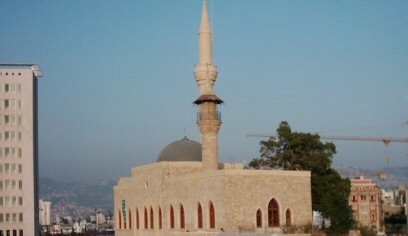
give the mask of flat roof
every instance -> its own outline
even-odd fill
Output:
[[[43,74],[41,70],[38,65],[39,64],[25,63],[0,63],[0,69],[5,68],[14,69],[12,68],[19,69],[17,68],[24,69],[31,69],[36,77],[43,77]]]

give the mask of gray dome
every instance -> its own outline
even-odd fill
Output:
[[[202,148],[201,144],[197,142],[184,137],[182,140],[176,141],[168,145],[162,150],[157,159],[157,162],[166,161],[194,161],[201,162],[202,160]]]

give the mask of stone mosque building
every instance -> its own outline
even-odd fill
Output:
[[[197,121],[201,134],[201,144],[186,138],[172,143],[162,150],[155,163],[133,167],[130,177],[120,177],[114,189],[114,201],[116,228],[115,235],[121,236],[218,235],[230,233],[250,232],[254,233],[281,232],[285,226],[303,226],[312,224],[311,177],[310,171],[252,170],[246,169],[240,164],[218,163],[218,132],[222,123],[220,114],[216,107],[224,101],[216,95],[213,88],[218,74],[217,68],[212,62],[212,33],[205,0],[204,0],[199,35],[199,64],[195,66],[194,73],[199,89],[199,96],[194,102],[199,108]]]

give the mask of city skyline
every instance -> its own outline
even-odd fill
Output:
[[[129,173],[129,166],[154,162],[162,149],[168,144],[184,137],[200,141],[200,134],[196,124],[196,108],[192,103],[198,94],[193,72],[194,65],[198,63],[197,37],[201,0],[193,1],[154,1],[84,2],[80,1],[27,3],[4,2],[6,12],[0,16],[0,20],[7,26],[0,29],[0,62],[34,62],[40,65],[47,80],[39,85],[39,146],[40,176],[71,180],[107,177],[111,179]],[[359,2],[351,1],[337,2],[233,1],[209,0],[208,4],[214,33],[214,61],[220,69],[215,91],[226,101],[221,107],[224,124],[219,137],[219,160],[227,162],[248,162],[258,154],[260,138],[246,138],[249,132],[274,133],[281,120],[287,120],[295,131],[319,133],[323,135],[343,135],[407,137],[408,83],[408,26],[408,2]],[[335,164],[376,168],[408,165],[408,149],[405,143],[392,143],[387,147],[379,142],[358,142],[334,141],[338,152],[333,159]],[[386,161],[387,156],[392,157],[388,165]]]

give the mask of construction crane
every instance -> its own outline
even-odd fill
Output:
[[[392,142],[403,142],[408,143],[408,137],[404,138],[379,137],[359,136],[320,136],[320,139],[329,140],[335,140],[356,141],[378,141],[382,142],[387,146]],[[274,138],[278,136],[271,134],[270,134],[249,133],[248,135],[247,133],[247,137],[261,137]],[[387,174],[386,173],[382,171],[378,173],[379,178],[381,179],[385,179],[387,178]],[[388,156],[387,155],[386,159],[388,165],[392,157]]]
[[[382,137],[371,137],[365,136],[367,137],[361,136],[320,136],[320,139],[329,140],[343,140],[362,141],[380,141],[387,145],[392,142],[408,142],[408,137],[404,138],[400,138]],[[270,134],[249,133],[248,135],[247,133],[247,137],[270,137],[268,138],[276,137],[276,135]]]

